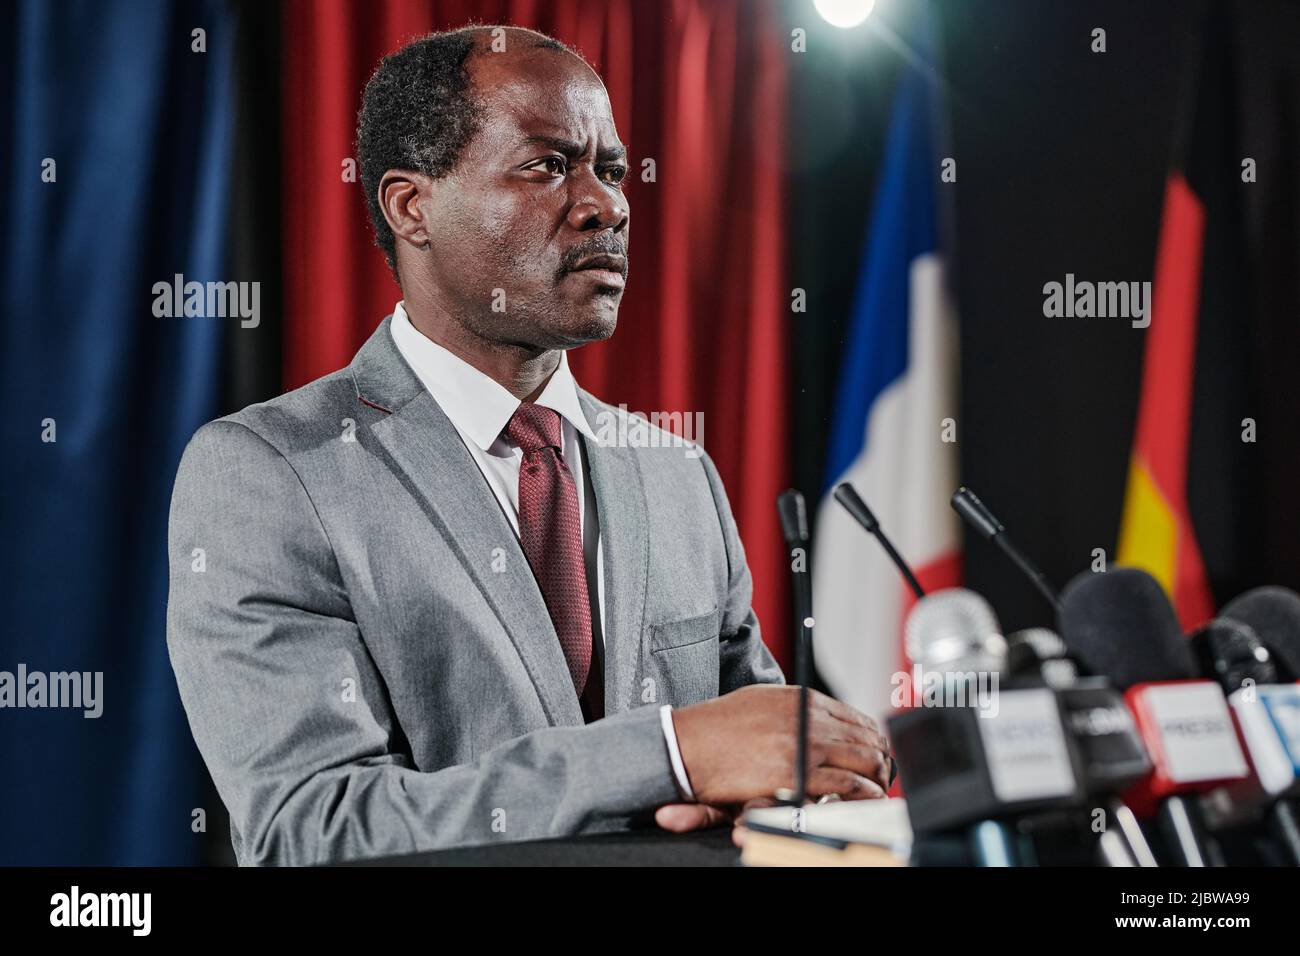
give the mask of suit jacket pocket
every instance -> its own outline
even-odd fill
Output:
[[[682,620],[646,626],[643,646],[650,652],[645,654],[641,687],[643,703],[671,704],[675,707],[682,707],[717,696],[719,681],[719,637],[720,615],[715,609],[707,613]]]

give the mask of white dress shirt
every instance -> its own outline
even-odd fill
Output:
[[[453,425],[489,485],[514,532],[519,535],[518,484],[523,452],[505,435],[505,428],[522,402],[492,378],[416,330],[400,302],[395,305],[390,329],[397,349]],[[563,456],[573,478],[579,502],[587,580],[597,582],[593,594],[589,588],[594,637],[599,637],[603,649],[605,639],[603,554],[595,496],[591,487],[582,439],[598,441],[581,407],[575,381],[568,366],[567,353],[561,352],[560,362],[534,403],[555,410],[561,417]],[[662,706],[659,714],[677,786],[687,800],[695,799],[681,757],[669,705]]]

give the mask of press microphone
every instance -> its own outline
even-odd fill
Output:
[[[1270,653],[1249,625],[1230,618],[1219,618],[1198,629],[1190,639],[1203,674],[1219,683],[1226,695],[1241,739],[1254,772],[1244,780],[1227,785],[1208,794],[1204,804],[1216,823],[1231,825],[1262,817],[1290,865],[1300,865],[1300,822],[1290,799],[1300,792],[1300,685],[1279,683]]]
[[[971,528],[998,547],[1021,571],[1034,585],[1053,607],[1059,609],[1060,598],[1045,576],[1011,540],[1002,524],[976,494],[963,485],[951,497],[951,506]]]
[[[1249,773],[1222,690],[1213,682],[1197,679],[1195,664],[1174,612],[1158,582],[1147,573],[1130,567],[1104,572],[1085,572],[1070,582],[1063,595],[1059,614],[1061,635],[1074,657],[1091,673],[1105,676],[1123,695],[1151,759],[1153,768],[1127,792],[1127,801],[1139,815],[1155,816],[1181,866],[1222,865],[1222,853],[1208,837],[1195,795],[1247,777]]]
[[[1008,637],[1008,671],[1013,681],[1022,683],[1029,677],[1057,691],[1069,733],[1079,751],[1084,787],[1091,796],[1105,798],[1109,823],[1101,839],[1102,852],[1112,862],[1125,854],[1138,866],[1156,866],[1156,861],[1132,811],[1118,794],[1150,770],[1150,762],[1130,720],[1121,719],[1122,697],[1103,681],[1080,684],[1078,669],[1058,633],[1045,628],[1030,628]],[[1061,607],[1061,598],[1044,573],[1011,541],[1002,523],[973,491],[963,485],[952,496],[951,505],[970,527],[1000,548],[1055,609]],[[1110,822],[1116,825],[1118,833],[1111,829]]]
[[[904,626],[904,643],[906,655],[913,665],[912,670],[914,696],[922,695],[938,684],[942,691],[955,691],[967,686],[969,675],[997,675],[1004,669],[1007,646],[995,613],[981,595],[963,588],[949,588],[938,591],[917,602],[909,613]]]
[[[782,533],[790,555],[794,621],[795,679],[800,688],[795,773],[795,790],[791,803],[797,808],[802,808],[806,800],[809,702],[811,628],[813,624],[808,562],[809,533],[805,500],[800,492],[791,488],[778,495],[777,504]]]
[[[1007,635],[1007,670],[1010,677],[1019,684],[1030,683],[1056,688],[1072,686],[1079,680],[1078,666],[1069,656],[1063,641],[1055,631],[1042,627],[1030,627]]]
[[[881,545],[910,588],[917,599],[924,597],[925,592],[912,570],[885,534],[878,521],[865,502],[850,483],[842,482],[834,489],[833,496],[863,528],[874,536]]]
[[[1066,738],[1056,697],[1049,689],[1002,690],[998,685],[1007,646],[991,607],[976,593],[955,587],[931,593],[916,603],[906,622],[907,649],[914,662],[913,682],[922,696],[922,705],[890,716],[887,723],[907,798],[907,809],[914,830],[921,835],[965,830],[977,863],[987,866],[1018,865],[1024,858],[1010,823],[1021,815],[1079,805],[1082,798],[1072,748]]]
[[[1122,696],[1104,678],[1082,676],[1057,632],[1039,626],[1008,635],[1008,680],[1011,687],[1046,686],[1056,692],[1066,729],[1078,753],[1082,785],[1089,798],[1101,801],[1106,824],[1098,839],[1102,856],[1109,865],[1152,867],[1159,865],[1133,812],[1120,796],[1151,770],[1151,762]]]
[[[1300,681],[1300,594],[1284,587],[1266,586],[1251,590],[1229,602],[1220,613],[1220,617],[1239,621],[1250,626],[1270,652],[1280,681],[1285,682]]]

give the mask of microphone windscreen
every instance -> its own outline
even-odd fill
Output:
[[[792,548],[806,544],[809,538],[805,499],[799,491],[791,489],[781,493],[778,497],[777,504],[782,531],[786,544]]]
[[[962,588],[949,588],[933,592],[918,601],[907,617],[905,625],[905,644],[907,655],[914,663],[919,662],[936,669],[974,658],[989,655],[1000,658],[1005,652],[1005,644],[996,615],[987,601],[975,592]]]
[[[1108,678],[1120,691],[1143,682],[1189,679],[1196,677],[1195,663],[1173,609],[1159,583],[1150,575],[1136,568],[1119,568],[1106,572],[1085,572],[1075,577],[1064,590],[1058,616],[1060,634],[1071,653],[1090,673]]]
[[[1250,626],[1229,618],[1218,618],[1206,624],[1191,635],[1190,642],[1202,676],[1219,684],[1228,695],[1242,688],[1248,679],[1256,685],[1277,683],[1277,673],[1268,651]]]
[[[1229,602],[1221,611],[1220,617],[1233,619],[1250,626],[1271,653],[1280,681],[1300,681],[1300,595],[1286,587],[1266,586],[1251,590]]]

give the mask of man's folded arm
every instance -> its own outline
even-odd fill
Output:
[[[245,425],[221,420],[199,430],[182,459],[173,497],[169,531],[168,647],[193,734],[232,820],[240,863],[308,864],[477,843],[549,837],[622,827],[629,817],[678,798],[657,707],[643,707],[584,726],[543,728],[496,747],[469,764],[428,772],[415,770],[400,745],[400,733],[385,688],[357,627],[327,534],[304,487],[283,455]]]

